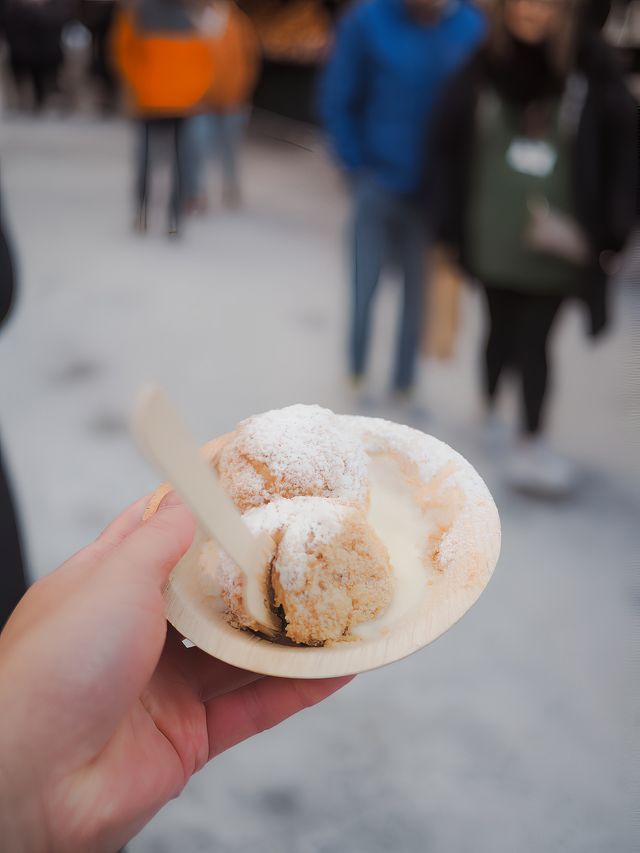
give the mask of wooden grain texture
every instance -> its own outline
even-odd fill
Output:
[[[197,533],[192,546],[172,572],[165,591],[167,619],[183,636],[207,653],[237,667],[266,675],[303,678],[321,678],[353,674],[377,668],[405,657],[432,642],[460,619],[480,596],[494,568],[499,548],[499,523],[496,510],[496,530],[491,549],[475,547],[465,549],[464,566],[453,564],[425,589],[424,598],[416,603],[413,612],[384,637],[346,642],[327,647],[303,647],[280,645],[228,625],[221,610],[212,596],[207,593],[199,561],[204,535]],[[171,487],[164,483],[153,493],[145,512],[145,519],[151,516]],[[226,434],[204,445],[202,451],[210,461],[232,434]],[[477,564],[469,565],[470,553]]]
[[[171,487],[169,483],[162,483],[151,495],[143,516],[143,520],[146,520],[154,514],[157,510],[164,497],[171,491]],[[223,445],[228,436],[222,436],[203,445],[201,451],[205,457],[211,462],[213,460],[216,450]]]

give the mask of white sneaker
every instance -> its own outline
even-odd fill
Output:
[[[495,453],[499,451],[504,451],[511,439],[511,432],[507,423],[494,412],[492,410],[483,413],[480,419],[480,430],[482,445],[487,451]]]
[[[379,402],[373,392],[371,381],[369,377],[362,375],[350,375],[348,392],[349,402],[349,409],[358,415],[370,416],[378,413],[379,407]]]
[[[421,401],[415,388],[404,390],[392,390],[389,402],[393,413],[393,418],[399,422],[418,428],[422,428],[429,419],[429,414],[427,408]]]
[[[522,439],[514,450],[507,468],[507,480],[512,487],[518,490],[538,497],[549,498],[558,498],[565,497],[573,490],[576,480],[576,473],[574,467],[568,460],[564,459],[551,450],[541,437]]]

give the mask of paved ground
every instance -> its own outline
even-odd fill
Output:
[[[227,754],[196,777],[181,798],[168,806],[131,845],[131,853],[225,853],[259,848],[264,853],[605,853],[635,850],[629,792],[630,668],[634,606],[639,598],[631,571],[637,540],[640,477],[630,449],[628,390],[633,314],[638,302],[627,285],[616,292],[617,331],[592,350],[582,336],[579,310],[567,311],[555,341],[559,361],[551,432],[556,445],[573,455],[583,469],[582,489],[572,504],[543,505],[512,496],[501,486],[501,460],[486,453],[476,437],[476,353],[480,331],[479,306],[471,294],[465,298],[459,355],[448,365],[428,365],[422,377],[431,430],[468,453],[494,490],[504,524],[504,551],[495,577],[476,609],[436,645],[395,666],[362,677],[325,704]],[[94,535],[117,510],[155,483],[127,436],[127,415],[135,389],[151,377],[163,382],[179,402],[194,430],[203,441],[250,413],[296,401],[317,402],[345,411],[354,406],[343,380],[342,356],[346,298],[341,230],[347,211],[339,182],[313,138],[279,141],[265,127],[246,152],[246,209],[233,215],[217,211],[192,224],[179,242],[171,243],[161,235],[161,210],[145,240],[129,233],[128,181],[131,140],[125,124],[13,120],[3,128],[2,171],[6,206],[20,256],[23,290],[19,308],[0,342],[2,427],[22,506],[33,573],[43,574]],[[381,414],[402,417],[384,397],[397,295],[389,282],[379,300],[374,386]]]

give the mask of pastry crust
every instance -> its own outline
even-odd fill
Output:
[[[361,512],[349,507],[342,519],[341,528],[325,542],[320,543],[312,535],[306,538],[302,559],[305,570],[299,583],[290,583],[288,562],[298,564],[299,558],[295,548],[287,549],[287,532],[285,532],[272,567],[271,581],[276,605],[282,607],[285,617],[287,637],[295,642],[308,645],[331,643],[350,638],[352,627],[375,618],[390,604],[393,596],[393,578],[388,552]]]
[[[316,496],[298,497],[292,499],[282,498],[247,512],[243,517],[254,533],[267,532],[276,542],[275,556],[261,581],[270,587],[273,605],[283,615],[283,634],[291,641],[307,645],[317,645],[349,638],[351,628],[378,615],[390,604],[393,594],[393,577],[388,552],[360,509]],[[254,627],[252,616],[247,611],[242,600],[242,575],[229,557],[222,553],[219,565],[219,578],[222,597],[228,612],[228,621],[237,626]]]
[[[367,458],[361,442],[347,430],[343,430],[334,413],[318,406],[296,405],[249,418],[239,424],[233,436],[215,455],[214,464],[226,489],[242,511],[265,504],[276,498],[292,498],[298,496],[315,496],[335,499],[348,504],[365,505],[367,500]]]

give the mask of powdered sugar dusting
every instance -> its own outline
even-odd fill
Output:
[[[270,498],[264,479],[247,460],[242,458],[234,459],[232,465],[225,466],[226,461],[223,455],[221,462],[221,474],[226,476],[231,479],[231,484],[227,482],[227,487],[232,484],[231,491],[238,495],[250,495],[255,496],[254,502],[256,505],[267,502]]]
[[[368,453],[373,454],[395,453],[405,457],[415,464],[421,480],[427,488],[431,486],[441,495],[454,491],[462,499],[453,522],[440,539],[437,560],[440,569],[445,570],[454,562],[459,563],[463,557],[476,559],[478,553],[487,555],[486,563],[491,571],[497,559],[500,541],[495,531],[500,528],[497,511],[489,490],[479,474],[463,456],[439,439],[407,426],[380,419],[348,416],[339,416],[345,428],[361,438]]]
[[[455,566],[468,565],[473,567],[473,576],[467,578],[482,587],[486,584],[498,558],[500,547],[500,523],[496,507],[489,494],[488,499],[480,498],[468,500],[463,510],[459,512],[451,525],[441,539],[438,556],[438,564],[445,572]]]
[[[328,543],[334,538],[340,535],[348,515],[354,512],[353,508],[319,498],[297,498],[292,501],[297,504],[296,509],[290,518],[279,548],[277,560],[280,583],[286,589],[294,591],[304,586],[308,559],[307,549],[311,546],[317,547]]]
[[[278,547],[278,566],[281,586],[293,590],[304,584],[308,561],[307,545],[324,545],[340,533],[345,520],[354,508],[325,498],[300,496],[291,499],[279,498],[264,506],[253,508],[243,514],[243,518],[253,533],[265,532],[271,536],[281,533],[282,537]],[[220,584],[227,586],[237,583],[240,573],[236,563],[221,549],[219,567]]]
[[[432,436],[407,426],[382,419],[354,416],[338,416],[345,429],[359,438],[368,453],[375,454],[393,452],[405,457],[417,466],[420,477],[425,483],[431,480],[447,464],[460,461],[467,464],[463,457],[448,445]]]
[[[235,485],[243,491],[255,496],[254,505],[266,502],[282,491],[290,492],[289,496],[300,495],[318,495],[352,503],[366,501],[367,479],[367,459],[363,444],[353,432],[342,429],[338,418],[329,410],[317,406],[295,405],[279,410],[272,410],[241,422],[235,437],[221,455],[221,469],[233,477]],[[268,475],[273,482],[269,484],[264,477]],[[263,477],[260,468],[267,472]]]

